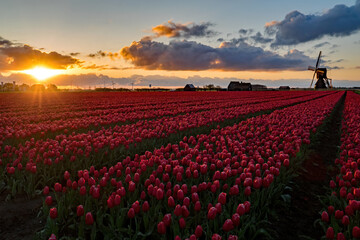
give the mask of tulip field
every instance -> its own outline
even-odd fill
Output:
[[[316,209],[319,213],[319,221],[324,230],[323,239],[360,239],[360,95],[353,92],[335,91],[266,91],[262,92],[221,92],[85,93],[68,93],[0,94],[0,192],[4,203],[15,201],[20,196],[29,200],[40,198],[42,203],[37,214],[40,224],[33,234],[36,239],[275,239],[267,229],[270,212],[275,211],[274,203],[278,201],[286,184],[286,176],[294,172],[312,138],[345,96],[341,136],[341,146],[334,165],[338,172],[329,183],[329,195],[324,196],[324,209]]]

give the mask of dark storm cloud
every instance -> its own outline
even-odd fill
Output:
[[[212,26],[215,25],[209,22],[208,22],[197,24],[193,23],[187,24],[175,23],[171,21],[166,22],[168,23],[161,24],[156,26],[152,28],[152,33],[153,31],[154,35],[149,37],[156,38],[161,37],[163,36],[171,38],[178,38],[183,37],[181,38],[200,37],[211,37],[217,35],[217,32],[213,31],[208,28]]]
[[[135,67],[144,69],[153,70],[206,70],[210,69],[227,71],[256,70],[274,71],[279,70],[304,70],[308,65],[314,61],[299,51],[295,50],[288,52],[284,57],[273,52],[263,50],[262,48],[251,46],[243,42],[223,42],[218,49],[192,41],[173,41],[168,44],[143,39],[137,42],[133,42],[130,46],[122,48],[120,52],[124,59],[130,61]]]
[[[6,39],[0,38],[0,70],[6,71],[11,70],[23,70],[35,67],[40,65],[46,67],[56,69],[65,69],[77,65],[81,65],[81,61],[70,56],[60,54],[56,52],[51,52],[49,53],[43,52],[28,45],[16,44]]]
[[[285,19],[279,22],[275,21],[268,23],[265,25],[267,33],[271,34],[275,34],[275,41],[271,46],[292,45],[302,43],[321,38],[324,36],[332,36],[337,37],[348,36],[354,33],[360,29],[360,0],[357,0],[355,5],[348,7],[342,4],[337,5],[320,15],[306,15],[296,11],[291,12],[285,16]]]

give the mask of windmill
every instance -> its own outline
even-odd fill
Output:
[[[310,87],[311,88],[316,74],[316,76],[317,80],[315,84],[315,89],[321,89],[328,88],[332,88],[332,79],[327,78],[327,69],[325,68],[319,68],[319,66],[321,55],[322,52],[320,50],[319,55],[315,67],[310,66],[309,65],[308,70],[314,71],[314,72]]]

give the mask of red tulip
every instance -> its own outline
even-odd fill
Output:
[[[232,221],[235,226],[241,225],[240,224],[240,215],[237,213],[236,213],[232,215]]]
[[[238,237],[235,235],[229,235],[228,240],[238,240]]]
[[[184,229],[186,226],[186,222],[184,218],[180,218],[179,221],[179,225],[181,229]]]
[[[51,235],[48,240],[57,240],[57,238],[55,234],[51,234]]]
[[[196,229],[195,230],[195,235],[198,239],[199,238],[202,236],[203,230],[201,226],[202,225],[197,225]]]
[[[85,216],[85,221],[86,225],[92,225],[94,221],[93,217],[91,212],[87,212]]]
[[[128,218],[134,218],[135,216],[135,212],[134,208],[131,207],[128,212],[127,214]]]
[[[345,226],[349,225],[350,221],[348,216],[346,215],[344,215],[342,219],[342,224]]]
[[[177,191],[177,199],[182,200],[184,199],[184,194],[183,189],[182,191],[181,189]]]
[[[78,205],[77,208],[77,216],[79,216],[79,217],[84,215],[84,209],[83,205]]]
[[[321,215],[321,218],[323,222],[329,222],[329,216],[327,212],[325,211],[323,211]]]
[[[334,230],[332,227],[329,227],[326,232],[326,238],[329,239],[334,239],[334,233],[335,235]]]
[[[344,217],[344,212],[339,210],[336,210],[335,213],[335,218],[338,219],[342,219],[343,215]]]
[[[45,200],[45,202],[48,206],[52,205],[53,201],[52,197],[51,196],[47,196]]]
[[[207,218],[210,219],[215,219],[215,218],[217,214],[217,209],[215,207],[211,207],[208,211]]]
[[[234,225],[231,219],[228,219],[224,222],[223,227],[222,229],[226,232],[231,231],[233,228],[234,230]]]
[[[358,226],[354,226],[352,230],[352,236],[355,238],[360,238],[360,228]]]
[[[162,189],[160,188],[158,188],[156,192],[156,196],[157,200],[159,200],[163,199],[164,195],[164,193]]]
[[[337,240],[346,240],[346,239],[343,233],[339,232],[337,235]]]
[[[129,189],[128,187],[129,192],[134,192],[136,187],[134,182],[132,181],[130,181],[129,184]]]
[[[226,193],[223,192],[219,194],[218,198],[218,202],[222,204],[223,205],[227,204],[226,203]]]
[[[58,214],[58,213],[56,208],[51,208],[50,211],[50,217],[53,219],[57,218]]]
[[[196,211],[200,211],[201,209],[201,205],[200,201],[197,201],[194,206],[194,210]]]
[[[168,206],[170,207],[174,207],[175,205],[175,201],[173,197],[171,195],[168,199]]]
[[[64,179],[67,180],[70,178],[70,173],[67,171],[65,171],[64,175]]]
[[[45,186],[43,190],[43,195],[48,195],[49,193],[49,187],[47,186]]]
[[[180,216],[182,213],[182,209],[180,205],[178,204],[177,204],[174,210],[174,214],[177,216]]]
[[[59,183],[55,183],[54,188],[56,192],[61,192],[62,190],[62,185]]]
[[[236,211],[240,216],[244,215],[246,211],[245,209],[245,205],[243,204],[239,204]]]
[[[143,212],[147,212],[148,211],[150,207],[148,201],[145,201],[142,206],[142,210]]]
[[[165,214],[162,221],[164,222],[165,226],[170,226],[171,222],[171,214]]]
[[[158,223],[157,228],[158,233],[163,234],[167,233],[166,232],[166,227],[163,221],[162,221]]]
[[[222,240],[221,236],[218,234],[213,234],[212,236],[212,240]]]

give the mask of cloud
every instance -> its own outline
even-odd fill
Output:
[[[238,31],[240,35],[246,35],[251,34],[255,31],[252,29],[241,29]]]
[[[0,70],[6,71],[13,70],[20,70],[29,69],[40,65],[48,68],[57,69],[65,69],[77,65],[81,65],[81,61],[70,56],[64,55],[54,52],[47,53],[34,48],[28,45],[18,44],[2,38],[0,38]]]
[[[256,34],[250,37],[250,38],[256,42],[256,43],[265,44],[272,42],[274,40],[271,38],[267,38],[263,37],[263,35],[259,32],[256,33]]]
[[[197,24],[193,23],[187,24],[175,23],[171,21],[166,22],[168,23],[161,24],[156,26],[152,28],[152,32],[154,33],[154,36],[150,36],[152,39],[164,36],[170,38],[179,38],[202,37],[212,37],[218,34],[215,31],[208,29],[215,24],[208,22]]]
[[[306,15],[297,11],[290,12],[286,15],[284,20],[280,21],[274,21],[266,24],[265,27],[268,34],[275,34],[275,42],[271,44],[274,47],[284,45],[293,45],[306,42],[328,36],[339,37],[348,36],[354,33],[360,29],[360,0],[357,0],[355,5],[348,7],[342,4],[337,5],[320,15],[314,15],[312,14]]]
[[[266,71],[295,70],[302,70],[306,69],[308,65],[315,61],[299,51],[295,50],[288,52],[284,57],[273,52],[263,50],[262,48],[251,46],[243,42],[222,42],[219,48],[215,48],[192,41],[172,41],[168,44],[161,43],[155,41],[142,39],[142,40],[133,42],[130,46],[124,47],[120,50],[121,56],[126,60],[131,62],[135,67],[150,70],[205,70],[221,70],[225,71],[260,70]]]
[[[326,45],[330,45],[330,43],[328,42],[321,42],[323,43],[316,44],[314,47],[315,49],[320,48]]]
[[[81,54],[78,52],[73,52],[68,55],[73,56],[77,56]]]

